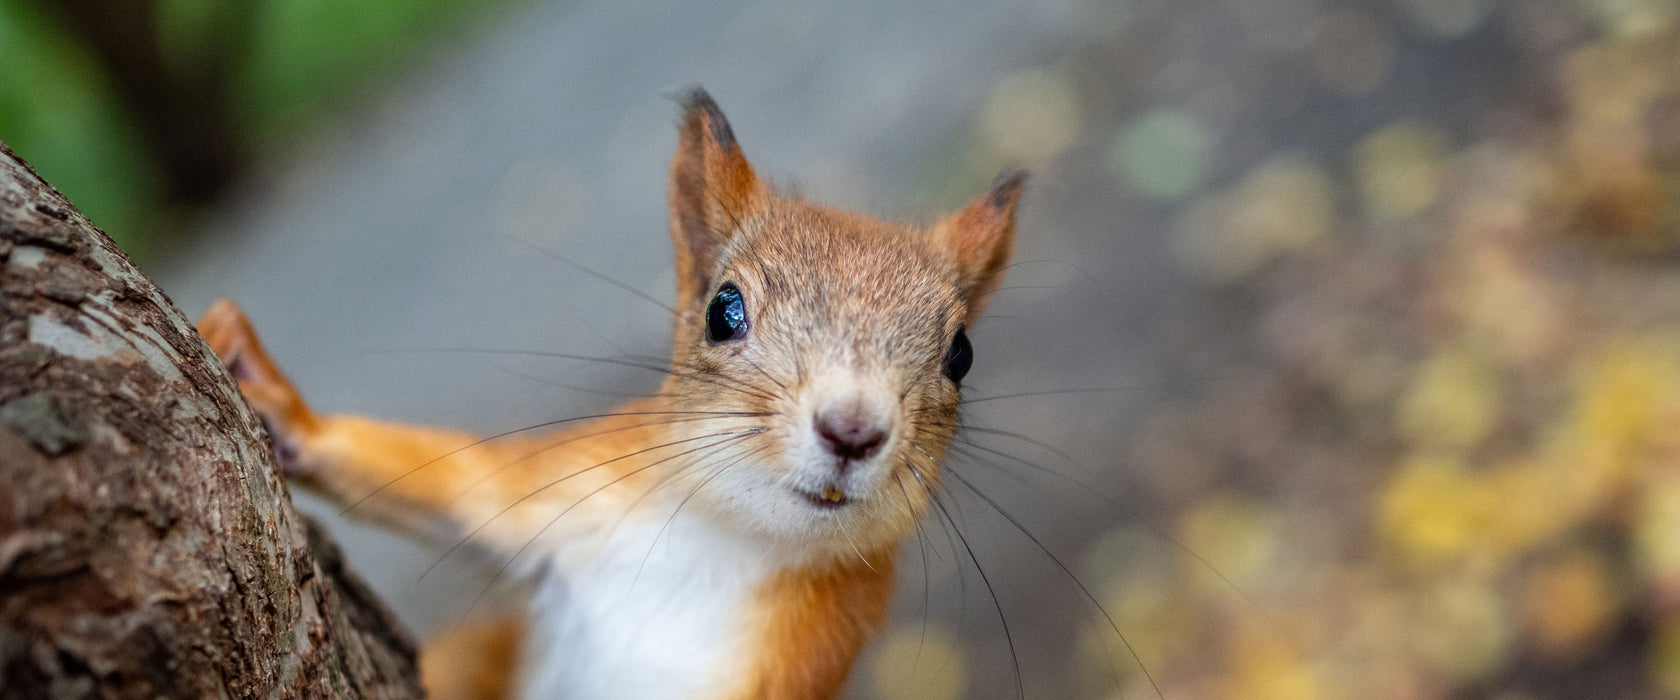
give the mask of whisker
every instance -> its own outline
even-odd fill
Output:
[[[947,467],[945,471],[1004,518],[1044,553],[1080,591],[1090,603],[1096,607],[1108,621],[1111,628],[1122,642],[1158,696],[1164,700],[1164,696],[1153,675],[1146,666],[1131,643],[1108,612],[1083,583],[1047,546],[1012,514],[956,471]]]
[[[550,351],[488,348],[465,346],[453,346],[402,350],[366,350],[367,353],[389,354],[433,352],[444,353],[475,353],[491,355],[538,357],[600,363],[655,372],[678,377],[689,378],[707,382],[723,388],[754,396],[767,401],[773,398],[764,394],[748,391],[718,382],[715,378],[721,375],[704,375],[697,373],[683,374],[665,366],[626,359]]]
[[[1075,477],[1062,472],[993,448],[982,445],[966,438],[959,437],[952,440],[953,446],[962,447],[980,451],[1016,462],[1034,470],[1079,486],[1089,490],[1096,490],[1095,486]],[[1076,466],[1081,466],[1076,462],[1069,462]]]
[[[561,446],[590,438],[631,430],[650,427],[728,418],[737,416],[727,415],[705,415],[698,417],[651,421],[600,431],[573,436],[551,443],[517,458],[480,477],[450,498],[449,504],[454,504],[480,485],[515,466]],[[743,414],[749,417],[757,417],[765,414]]]
[[[907,461],[905,465],[922,489],[928,496],[930,502],[937,499],[937,492],[929,488],[921,474],[916,471],[913,463]],[[957,545],[949,530],[943,528],[948,550],[952,555],[954,567],[958,565],[958,554]],[[938,462],[929,455],[918,445],[912,444],[913,448],[934,466],[938,466]],[[966,599],[966,581],[959,576],[959,585],[963,587],[961,599]],[[950,521],[949,525],[954,528],[956,524]],[[934,549],[935,554],[938,555],[938,550]]]
[[[731,468],[763,450],[768,449],[769,445],[765,445],[748,452],[715,470],[713,474],[704,480],[680,502],[663,524],[651,542],[648,549],[638,566],[637,570],[627,591],[633,591],[657,543],[687,503],[710,483]]]
[[[557,515],[509,560],[516,559],[545,531],[562,517],[591,497],[633,476],[671,460],[738,441],[750,436],[762,433],[765,430],[759,427],[745,430],[711,434],[667,443],[658,447],[666,447],[696,440],[727,436],[714,442],[677,453],[635,469],[591,491],[568,506]],[[509,509],[573,476],[578,474],[570,474],[543,486],[510,504]],[[649,451],[645,449],[608,461],[612,462]],[[606,462],[591,467],[585,471],[604,466]]]
[[[981,445],[965,439],[954,439],[956,445],[982,451],[1023,465],[1080,487],[1080,491],[1118,512],[1139,512],[1139,508],[1120,503],[1105,495],[1108,491],[1070,475],[1038,464],[1008,453]],[[1280,628],[1274,617],[1250,595],[1204,557],[1190,547],[1154,525],[1139,521],[1142,526],[1163,541],[1189,556],[1237,595],[1274,630]],[[1078,461],[1054,447],[1024,435],[1008,432],[965,426],[963,430],[986,433],[1015,438],[1045,449],[1083,471],[1091,471]],[[1007,474],[1013,473],[998,465],[991,465],[980,461]]]
[[[1017,267],[1036,264],[1045,264],[1050,263],[1059,264],[1073,269],[1085,277],[1088,282],[1096,285],[1097,279],[1081,267],[1071,262],[1058,259],[1031,259],[1014,262],[1002,269],[1009,270]]]
[[[843,526],[840,533],[847,539],[848,543],[854,551],[858,558],[874,573],[876,570],[872,563],[865,557],[853,539],[847,528]]]
[[[964,424],[961,429],[966,431],[1011,438],[1040,448],[1062,459],[1070,464],[1083,468],[1079,461],[1070,456],[1059,448],[1046,442],[1021,433],[979,426]]]
[[[708,368],[703,368],[684,360],[680,365],[690,373],[682,376],[708,381],[715,384],[719,381],[728,381],[733,383],[735,390],[767,402],[774,402],[774,397],[770,390],[753,384],[742,378],[718,372]]]
[[[921,629],[917,649],[910,676],[914,679],[921,658],[927,635],[930,600],[930,573],[928,567],[926,538],[921,526],[920,518],[911,518],[920,554],[920,561],[923,572]],[[914,510],[911,499],[901,473],[895,471],[894,478],[904,496],[906,508]]]
[[[522,245],[528,249],[562,263],[599,280],[614,286],[654,305],[674,315],[679,315],[678,311],[657,298],[624,282],[586,266],[558,252],[516,237],[504,236],[504,239]]]
[[[1013,637],[1000,603],[985,571],[960,529],[955,527],[955,521],[952,520],[953,530],[986,587],[994,605],[1009,647],[1014,670],[1017,698],[1024,698],[1024,683],[1017,654],[1013,642]],[[933,502],[940,511],[944,512],[946,519],[952,519],[950,514],[943,502],[934,498]],[[919,481],[923,481],[918,472],[912,467],[911,472]]]
[[[686,467],[662,478],[641,494],[623,509],[603,539],[610,540],[625,519],[647,498],[654,492],[663,487],[680,479],[694,474],[696,470],[685,468],[693,465],[684,465]],[[704,456],[709,459],[718,455],[716,453]],[[764,432],[764,429],[755,429],[757,434]],[[703,468],[697,471],[705,472]]]
[[[784,392],[789,391],[787,385],[775,378],[766,371],[756,362],[744,354],[739,357],[744,360],[761,375],[781,388]]]
[[[704,415],[722,417],[728,416],[745,417],[762,417],[764,413],[743,412],[684,411],[650,411],[646,412],[614,412],[575,417],[543,422],[499,433],[479,439],[461,447],[444,453],[421,464],[386,482],[342,509],[339,514],[344,515],[398,482],[438,462],[484,444],[534,430],[582,421],[618,417],[646,415]]]
[[[964,398],[962,402],[963,406],[1000,400],[1033,397],[1086,394],[1111,394],[1150,390],[1163,390],[1173,385],[1174,381],[1154,381],[1108,387],[1083,387],[1021,392],[973,398]],[[1192,378],[1185,380],[1198,385],[1244,379],[1254,376],[1254,372],[1232,372],[1234,373]]]
[[[516,507],[544,491],[572,478],[619,461],[664,448],[705,439],[716,438],[720,433],[715,433],[672,441],[634,451],[596,464],[558,478],[519,498],[487,519],[450,547],[430,566],[421,574],[422,579],[457,550],[478,535],[484,528]],[[672,455],[635,470],[601,488],[610,486],[631,475],[678,457],[691,453],[703,446]],[[576,505],[575,503],[560,514],[563,515]],[[739,437],[741,433],[722,433]],[[526,548],[522,547],[518,552],[522,553]],[[601,489],[588,494],[592,495]],[[505,565],[501,571],[507,570]]]
[[[689,359],[673,358],[667,360],[676,367],[687,371],[685,373],[669,372],[672,376],[698,379],[719,386],[725,386],[717,382],[726,381],[733,383],[727,387],[765,401],[774,401],[773,393],[769,388],[756,385],[744,378],[718,372],[713,368],[702,366]],[[634,355],[630,358],[651,363],[668,361],[662,358],[654,358],[647,356]]]
[[[939,516],[940,529],[946,540],[947,546],[952,555],[952,565],[958,582],[959,592],[957,597],[958,607],[956,614],[957,625],[956,634],[961,638],[967,625],[966,605],[968,597],[967,579],[963,576],[956,540],[951,534],[957,527],[949,513],[937,508],[933,512]],[[913,463],[906,462],[905,467],[912,475],[931,503],[937,500],[939,494],[928,488],[927,484],[916,470]],[[955,648],[950,648],[934,673],[934,677],[938,677],[949,665],[955,655]],[[915,448],[926,457],[926,453],[919,447]]]
[[[463,621],[468,618],[486,593],[505,576],[510,567],[551,527],[572,510],[593,496],[637,474],[671,460],[697,451],[714,447],[755,434],[758,431],[745,431],[708,444],[672,455],[631,471],[586,494],[565,508],[540,529],[529,539],[498,569],[496,573],[469,605],[462,617]],[[580,471],[550,483],[523,497],[491,518],[493,520],[500,517],[514,506],[572,476],[584,473]],[[607,463],[603,462],[582,471],[588,471]],[[660,446],[664,447],[691,440],[683,440]],[[632,455],[625,455],[610,461],[616,461]],[[716,437],[715,434],[701,437]]]
[[[987,460],[977,452],[966,451],[977,447],[969,444],[953,442],[949,449],[949,453],[956,454],[973,461],[973,463],[989,467],[1023,486],[1037,490],[1046,499],[1054,499],[1054,495],[1040,484],[1029,479],[1016,471],[996,462]]]
[[[521,372],[500,363],[492,362],[491,366],[504,373],[518,378],[543,384],[548,386],[592,394],[625,398],[631,399],[669,397],[669,394],[659,393],[650,395],[638,393],[616,391],[582,386],[558,381],[531,373]]]
[[[696,469],[685,469],[663,477],[628,504],[623,510],[615,521],[614,526],[607,531],[607,535],[603,539],[609,540],[629,514],[634,511],[649,497],[655,492],[679,480],[694,475],[697,471],[704,474],[705,468]],[[708,458],[718,456],[708,454]]]

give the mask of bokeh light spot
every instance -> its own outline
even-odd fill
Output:
[[[1446,174],[1449,141],[1445,134],[1426,124],[1410,121],[1403,121],[1391,125],[1366,138],[1356,149],[1355,164],[1361,199],[1368,211],[1379,218],[1392,220],[1407,218],[1422,211],[1436,202]]]
[[[1304,156],[1283,155],[1260,165],[1232,190],[1195,203],[1179,222],[1179,235],[1174,239],[1181,259],[1187,266],[1213,280],[1226,281],[1251,273],[1278,256],[1306,248],[1328,236],[1335,224],[1333,183],[1318,164]]]
[[[1496,371],[1489,360],[1470,350],[1459,349],[1443,352],[1423,366],[1399,409],[1402,433],[1416,446],[1424,449],[1459,450],[1471,447],[1483,439],[1492,428],[1500,406],[1499,383]]]
[[[1067,75],[1047,70],[1029,70],[1008,75],[992,89],[980,118],[979,140],[990,152],[994,167],[1011,166],[1038,167],[1068,148],[1078,136],[1082,119],[1074,85]]]
[[[928,623],[924,631],[922,625],[905,625],[891,629],[876,649],[872,666],[874,685],[877,696],[886,700],[954,700],[964,695],[968,674],[961,644],[951,632],[940,625]]]
[[[1680,8],[1680,3],[1675,0],[1587,0],[1583,4],[1605,29],[1614,34],[1626,37],[1634,37],[1658,32],[1672,26]]]
[[[1205,126],[1193,116],[1176,110],[1163,109],[1142,116],[1124,125],[1116,132],[1109,149],[1109,166],[1133,189],[1146,196],[1161,200],[1176,200],[1195,192],[1204,182],[1208,165],[1211,138]]]
[[[1542,651],[1563,661],[1576,660],[1604,635],[1619,606],[1619,595],[1611,583],[1609,566],[1599,554],[1574,548],[1540,565],[1527,577],[1521,593],[1521,605],[1527,622],[1533,633],[1535,645]]]

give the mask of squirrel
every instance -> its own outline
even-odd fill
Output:
[[[314,412],[265,351],[244,313],[226,298],[211,305],[198,327],[269,429],[279,467],[290,480],[366,518],[426,540],[471,543],[519,563],[509,572],[533,583],[529,615],[465,625],[423,645],[422,680],[433,697],[702,698],[831,698],[838,695],[862,647],[886,622],[897,549],[928,510],[957,421],[962,381],[974,360],[968,333],[1002,279],[1013,245],[1015,211],[1025,175],[1006,171],[982,196],[928,227],[890,223],[781,194],[755,175],[721,110],[701,88],[683,96],[679,143],[669,173],[668,204],[677,280],[670,360],[660,392],[601,417],[558,423],[552,435],[507,434],[484,440],[463,432]]]

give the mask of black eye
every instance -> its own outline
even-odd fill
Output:
[[[748,327],[748,323],[743,299],[740,290],[733,282],[725,282],[709,304],[706,313],[706,337],[709,342],[719,343],[737,340],[745,336]]]
[[[961,380],[970,370],[973,360],[973,349],[964,329],[959,327],[952,341],[949,349],[942,363],[942,373],[954,383],[960,384]]]

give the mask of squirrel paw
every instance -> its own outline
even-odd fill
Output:
[[[303,437],[317,429],[317,420],[294,387],[268,355],[248,318],[232,300],[224,298],[214,302],[197,324],[198,331],[225,365],[262,421],[272,440],[277,463],[284,474],[301,475],[305,470],[299,453]]]

